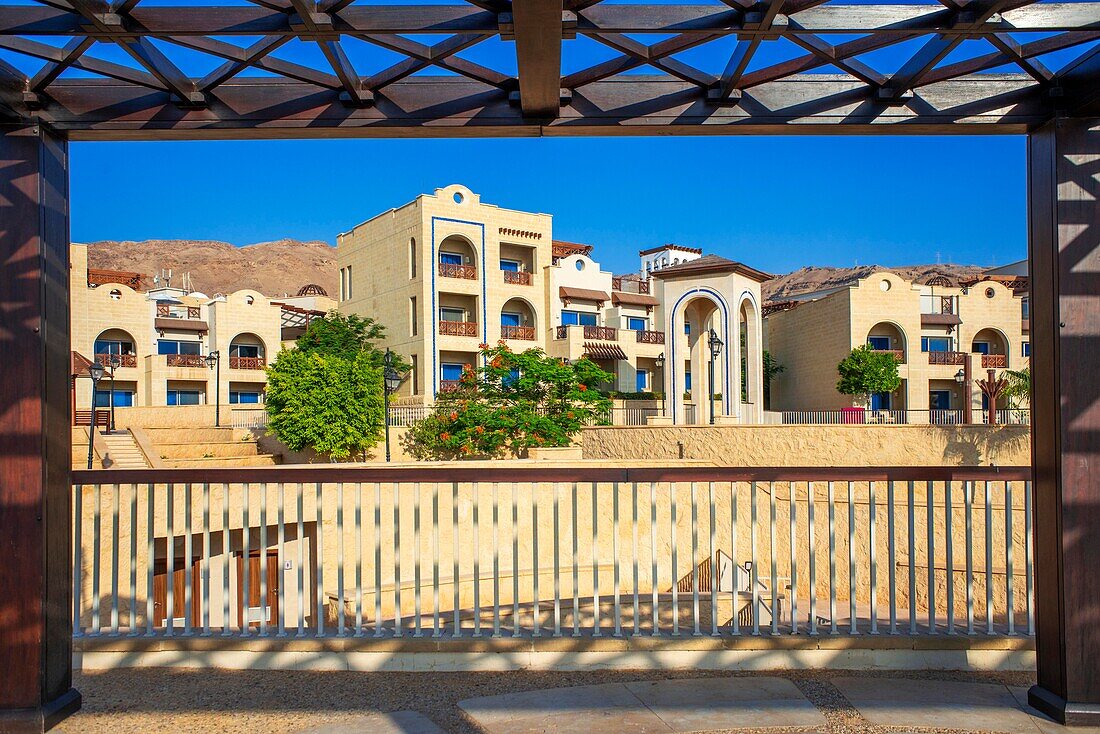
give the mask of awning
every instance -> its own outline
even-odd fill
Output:
[[[626,360],[627,356],[623,350],[619,345],[615,344],[592,342],[584,342],[584,356],[595,359],[614,360]]]
[[[88,368],[94,363],[75,350],[71,352],[71,366],[70,375],[74,377],[79,376],[85,376],[89,374]]]
[[[564,301],[590,301],[603,303],[609,301],[610,297],[606,292],[589,289],[559,286],[559,296]]]
[[[625,292],[613,292],[612,297],[613,304],[619,304],[641,306],[648,308],[654,307],[659,304],[658,299],[651,295]]]
[[[157,331],[181,331],[205,333],[210,329],[205,321],[192,319],[168,318],[155,318],[154,326]]]

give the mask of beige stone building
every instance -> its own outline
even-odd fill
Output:
[[[592,358],[615,377],[608,390],[667,394],[665,410],[677,423],[709,421],[706,397],[711,330],[725,346],[715,362],[714,414],[742,422],[758,422],[762,408],[760,282],[770,277],[749,267],[674,244],[642,251],[639,273],[619,276],[601,268],[587,245],[553,239],[552,216],[505,209],[482,202],[479,195],[460,185],[451,185],[378,215],[337,236],[341,311],[373,317],[387,328],[387,347],[406,356],[413,367],[398,398],[427,405],[458,380],[465,365],[476,365],[479,345],[504,339],[516,351],[536,347],[566,359]]]
[[[286,337],[293,339],[295,324],[306,322],[336,305],[320,291],[275,301],[252,289],[210,296],[157,281],[150,289],[141,274],[88,268],[87,246],[71,245],[71,294],[72,349],[80,357],[108,366],[115,362],[114,379],[100,382],[95,401],[98,408],[142,406],[171,406],[210,404],[219,400],[222,405],[262,404],[266,381],[265,366],[277,353]],[[74,415],[90,413],[92,397],[86,370],[73,376]],[[216,370],[207,365],[206,356],[216,352],[219,357]],[[74,356],[74,365],[85,361]]]
[[[780,304],[769,304],[765,320],[766,348],[784,370],[771,384],[771,409],[775,411],[830,411],[857,405],[856,401],[836,391],[837,365],[854,348],[867,343],[874,349],[893,352],[898,359],[901,385],[894,393],[871,396],[871,409],[912,413],[932,411],[927,417],[954,422],[960,418],[967,402],[966,387],[955,378],[969,363],[972,377],[969,400],[978,421],[984,398],[974,381],[987,377],[987,370],[1024,369],[1029,356],[1027,276],[992,273],[955,284],[938,277],[925,284],[912,283],[888,272],[879,272],[844,286],[799,297]]]

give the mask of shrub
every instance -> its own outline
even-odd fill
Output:
[[[852,350],[851,354],[841,361],[837,367],[840,378],[836,386],[839,393],[857,397],[865,407],[869,404],[871,394],[881,392],[893,392],[899,387],[901,382],[898,370],[898,360],[892,353],[875,351],[869,345],[863,345]]]

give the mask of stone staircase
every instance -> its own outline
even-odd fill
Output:
[[[166,468],[186,468],[248,466],[271,466],[279,463],[276,456],[261,452],[256,439],[250,431],[228,427],[220,428],[207,427],[203,428],[144,428],[162,466]]]
[[[96,434],[96,439],[99,444],[100,451],[103,455],[105,467],[115,469],[134,469],[149,468],[149,464],[129,431],[102,432]]]

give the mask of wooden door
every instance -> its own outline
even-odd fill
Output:
[[[154,627],[166,626],[168,577],[166,560],[161,559],[154,562],[153,590],[154,594]],[[173,597],[173,607],[172,616],[176,621],[174,627],[183,627],[186,610],[186,563],[184,558],[175,558],[173,565],[172,583]],[[196,557],[191,561],[191,617],[192,625],[200,624],[200,559]]]
[[[278,593],[280,580],[278,553],[273,550],[264,551],[254,550],[249,552],[248,558],[249,586],[247,603],[243,603],[244,558],[242,553],[237,553],[237,594],[238,626],[243,626],[245,608],[249,611],[249,626],[258,626],[266,608],[268,625],[277,625],[279,617],[279,597]],[[266,574],[266,604],[261,602],[261,568]],[[261,563],[265,558],[267,563]]]

